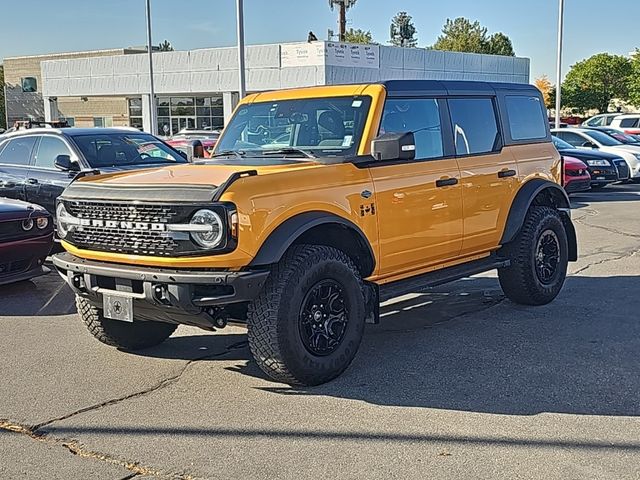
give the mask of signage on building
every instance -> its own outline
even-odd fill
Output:
[[[323,65],[368,68],[379,68],[380,62],[379,46],[375,45],[360,45],[332,42],[314,42],[306,44],[289,44],[281,46],[281,66],[284,68],[290,67],[313,66],[321,66]]]

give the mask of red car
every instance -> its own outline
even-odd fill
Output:
[[[42,207],[32,204],[12,199],[0,198],[0,285],[29,279],[50,272],[47,268],[43,266],[44,260],[51,250],[53,243],[53,222],[50,214]]]
[[[591,187],[591,177],[589,173],[587,165],[580,160],[576,158],[568,156],[563,156],[564,164],[564,188],[567,193],[575,193],[589,190]]]
[[[165,141],[167,144],[180,151],[187,153],[189,147],[195,139],[201,142],[204,151],[202,157],[197,156],[197,158],[209,158],[221,133],[216,130],[182,130],[175,135],[170,139]]]

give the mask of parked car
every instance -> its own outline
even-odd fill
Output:
[[[51,250],[53,242],[53,222],[51,216],[43,207],[12,199],[0,198],[0,285],[26,280],[50,272],[43,264],[46,257]]]
[[[626,133],[621,129],[610,127],[587,127],[587,128],[595,130],[601,131],[611,136],[624,144],[631,145],[640,145],[640,137]]]
[[[591,177],[588,170],[587,165],[578,159],[570,156],[563,155],[564,165],[564,181],[563,185],[565,190],[568,194],[591,190]]]
[[[640,183],[640,146],[630,145],[626,145],[605,133],[589,129],[576,128],[572,129],[553,129],[551,133],[578,149],[595,150],[613,154],[622,157],[626,162],[630,170],[630,179],[635,182]]]
[[[622,129],[626,133],[635,135],[640,134],[640,114],[627,114],[623,115],[620,115],[614,118],[610,125],[613,127]]]
[[[58,129],[49,128],[45,129],[32,129],[8,134],[0,140],[0,196],[22,200],[41,205],[55,216],[55,203],[57,198],[71,181],[81,172],[92,171],[107,173],[119,171],[186,163],[188,162],[182,154],[155,137],[127,128],[100,128],[82,129],[76,128]]]
[[[591,178],[591,188],[601,188],[609,184],[619,181],[624,181],[629,179],[629,169],[625,160],[620,156],[596,150],[577,149],[568,143],[562,140],[556,136],[552,136],[553,143],[561,155],[576,158],[586,164]]]
[[[551,142],[542,95],[533,85],[454,81],[402,80],[361,85],[338,85],[267,92],[243,98],[217,144],[215,160],[109,176],[87,176],[71,184],[58,201],[58,227],[66,252],[52,256],[54,264],[76,294],[79,315],[99,342],[125,349],[139,349],[162,343],[183,323],[210,330],[223,327],[229,318],[248,323],[248,344],[259,367],[276,380],[297,385],[319,385],[340,375],[355,357],[367,322],[379,322],[379,302],[496,268],[503,291],[510,300],[527,306],[551,303],[563,286],[569,262],[577,260],[577,243],[566,192],[562,187],[561,157]]]
[[[621,115],[619,112],[617,113],[609,113],[597,115],[590,118],[583,122],[581,126],[585,127],[609,126],[615,118]]]

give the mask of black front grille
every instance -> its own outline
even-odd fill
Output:
[[[72,230],[66,240],[77,247],[86,249],[119,253],[160,256],[168,256],[181,253],[193,249],[188,233],[174,232],[153,229],[150,224],[188,223],[192,213],[199,207],[195,206],[176,206],[130,203],[95,202],[71,200],[64,201],[67,210],[73,217],[90,221],[90,225],[81,225]]]
[[[630,170],[628,165],[625,160],[621,159],[622,160],[616,160],[615,163],[618,173],[618,179],[623,180],[625,180],[629,178],[630,174]]]

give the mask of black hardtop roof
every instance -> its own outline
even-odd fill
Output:
[[[380,82],[385,88],[390,96],[406,94],[437,95],[492,95],[499,91],[529,92],[539,94],[538,89],[534,86],[529,84],[473,81],[441,80],[390,80],[388,81]]]
[[[151,135],[145,132],[142,132],[137,129],[130,127],[105,127],[101,128],[97,127],[89,128],[83,128],[70,127],[66,128],[35,128],[20,130],[3,135],[1,139],[15,138],[16,137],[30,135],[41,135],[45,134],[71,137],[89,135],[112,134],[136,134]]]

